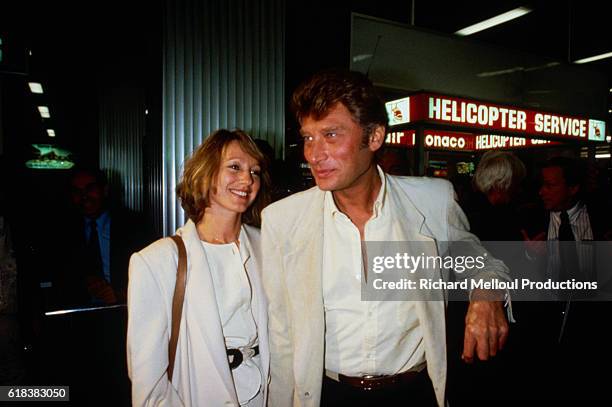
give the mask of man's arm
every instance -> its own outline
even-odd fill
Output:
[[[464,347],[462,357],[464,361],[471,363],[476,355],[479,359],[484,360],[496,355],[498,351],[502,349],[508,337],[509,328],[503,308],[505,293],[501,292],[475,289],[471,292],[470,303],[465,320],[465,326]],[[451,184],[448,185],[451,188],[447,214],[450,242],[465,242],[476,249],[481,254],[486,252],[476,236],[468,232],[469,224],[464,213],[455,200]],[[500,261],[487,254],[482,270],[474,270],[474,272],[467,272],[462,275],[457,274],[458,279],[467,278],[481,279],[485,281],[495,279],[509,281],[508,268]]]
[[[268,406],[273,407],[285,407],[293,405],[294,387],[294,379],[292,349],[292,340],[293,334],[289,316],[289,293],[286,286],[284,264],[278,235],[267,218],[271,215],[268,211],[263,211],[262,231],[263,283],[268,301],[268,320],[270,355],[270,382],[268,395]]]

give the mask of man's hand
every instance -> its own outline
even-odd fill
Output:
[[[544,232],[539,233],[532,237],[529,236],[525,229],[521,229],[521,233],[524,241],[524,245],[527,252],[529,256],[534,257],[544,257],[547,251],[546,248],[546,240],[547,234]]]
[[[90,295],[98,299],[102,300],[105,304],[110,305],[117,303],[117,298],[113,289],[111,285],[107,283],[102,277],[87,276],[87,288]]]
[[[462,358],[465,362],[470,363],[474,361],[474,352],[480,360],[487,360],[491,357],[496,355],[498,351],[502,349],[507,339],[509,330],[503,307],[502,301],[473,300],[470,302],[465,321],[465,327],[464,346]]]

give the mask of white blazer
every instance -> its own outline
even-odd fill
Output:
[[[239,406],[229,366],[218,308],[206,255],[193,222],[189,221],[176,232],[183,238],[186,248],[188,262],[186,288],[172,382],[167,379],[168,345],[171,332],[171,310],[177,270],[178,253],[175,243],[169,238],[160,239],[131,257],[129,271],[127,352],[128,362],[128,373],[132,382],[132,402],[134,406]],[[240,235],[240,249],[253,292],[253,313],[257,327],[260,353],[263,368],[264,400],[267,396],[267,379],[269,372],[269,354],[267,324],[267,307],[260,277],[260,234],[258,229],[243,225]]]
[[[322,287],[323,225],[324,192],[315,187],[268,206],[263,212],[262,239],[264,273],[263,280],[269,304],[269,327],[271,358],[271,379],[269,391],[269,407],[303,406],[319,407],[324,367],[324,349],[325,327]],[[428,246],[432,252],[425,255],[435,255],[445,252],[444,242],[457,241],[471,241],[480,246],[478,239],[468,232],[469,225],[464,214],[455,201],[453,188],[449,181],[419,177],[396,177],[387,175],[387,205],[391,205],[400,235],[404,241],[429,241],[437,243]],[[446,351],[445,301],[416,301],[415,305],[423,333],[427,367],[439,405],[444,405],[447,370]],[[499,261],[489,257],[481,277],[507,279],[507,268]],[[446,298],[445,293],[440,293],[439,298]],[[441,270],[433,270],[440,277]]]

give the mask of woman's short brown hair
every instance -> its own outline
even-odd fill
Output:
[[[242,216],[243,223],[259,227],[261,222],[260,214],[262,209],[270,202],[269,195],[269,176],[267,172],[267,163],[265,158],[249,135],[238,129],[232,131],[224,129],[220,129],[210,134],[185,162],[183,172],[176,191],[182,207],[194,224],[200,221],[204,213],[205,208],[210,205],[209,192],[213,186],[219,172],[224,151],[232,141],[236,141],[244,152],[256,159],[261,167],[260,179],[261,183],[258,195],[253,203]]]

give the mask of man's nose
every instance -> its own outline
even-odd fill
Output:
[[[314,139],[310,144],[310,145],[305,148],[305,155],[306,160],[310,163],[317,163],[326,159],[328,154],[327,147],[323,140],[319,139]]]

